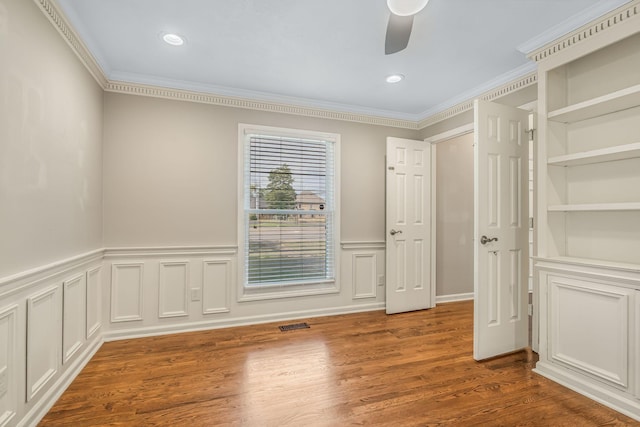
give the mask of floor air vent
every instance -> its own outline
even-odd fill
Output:
[[[310,327],[306,322],[304,323],[300,323],[285,325],[279,326],[279,329],[283,332],[293,330],[310,328]]]

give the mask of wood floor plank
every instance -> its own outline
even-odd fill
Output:
[[[439,305],[436,309],[388,316],[381,311],[301,320],[311,324],[311,329],[280,332],[275,323],[105,343],[41,422],[40,426],[333,426],[356,425],[423,426],[627,426],[640,424],[629,418],[533,373],[536,355],[529,350],[482,362],[475,362],[472,357],[473,323],[473,306],[470,301]]]

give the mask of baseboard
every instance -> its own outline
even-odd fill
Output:
[[[135,329],[129,328],[121,330],[112,330],[104,333],[102,336],[105,342],[178,333],[190,332],[241,326],[269,323],[279,321],[284,321],[355,313],[371,311],[385,310],[385,302],[379,302],[377,303],[363,304],[313,310],[288,312],[283,313],[241,317],[230,319],[222,319],[184,323],[172,325],[157,325]]]
[[[436,304],[460,301],[474,300],[474,292],[469,293],[462,293],[458,294],[442,295],[436,296]]]
[[[85,350],[64,372],[60,377],[46,392],[42,397],[38,398],[36,403],[31,410],[27,412],[17,425],[18,427],[27,426],[35,426],[44,417],[66,390],[97,352],[105,341],[98,334],[96,338]]]
[[[598,385],[586,380],[579,375],[567,371],[567,370],[558,368],[546,362],[538,362],[532,371],[542,376],[604,405],[633,419],[640,421],[640,402],[628,398],[608,389],[603,385]]]

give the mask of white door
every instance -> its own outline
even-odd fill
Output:
[[[432,287],[432,229],[431,144],[421,141],[403,139],[389,137],[387,140],[386,207],[386,310],[388,314],[431,308],[435,305],[435,296]]]
[[[528,140],[526,132],[528,121],[528,111],[476,99],[474,107],[475,142],[474,153],[474,359],[479,360],[522,349],[528,345],[528,169]]]

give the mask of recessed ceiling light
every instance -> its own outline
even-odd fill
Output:
[[[386,82],[391,83],[395,83],[399,82],[404,79],[404,75],[400,74],[394,74],[386,77]]]
[[[171,33],[167,33],[162,36],[163,40],[167,43],[173,46],[179,46],[184,45],[185,41],[183,37],[179,35]]]

